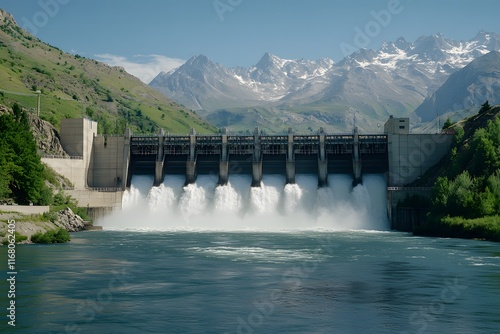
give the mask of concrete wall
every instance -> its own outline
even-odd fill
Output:
[[[46,164],[58,173],[64,176],[71,181],[76,189],[85,189],[86,185],[86,181],[85,177],[88,169],[83,159],[52,158],[41,158],[42,162]]]
[[[7,212],[13,212],[20,213],[25,215],[38,214],[42,214],[48,212],[49,212],[50,207],[48,206],[28,206],[8,205],[1,205],[0,207],[0,211]]]
[[[449,152],[453,139],[453,134],[400,134],[388,133],[389,178],[388,183],[389,186],[404,186],[416,180],[426,172],[430,168],[436,164]]]
[[[94,136],[97,134],[97,123],[87,119],[63,119],[61,122],[61,134],[60,132],[61,143],[65,151],[73,158],[77,157],[80,159],[54,158],[42,158],[42,161],[59,173],[69,179],[74,185],[76,189],[84,189],[87,185],[87,175],[89,168]]]
[[[85,210],[89,218],[93,220],[93,228],[100,227],[95,223],[99,224],[99,219],[105,217],[109,215],[115,210],[117,210],[117,208],[107,207],[89,207]]]
[[[90,157],[92,146],[93,138],[97,133],[97,122],[86,119],[63,119],[61,122],[61,128],[60,137],[63,148],[70,156],[82,156],[84,159]]]
[[[97,123],[87,119],[66,119],[61,121],[61,143],[66,152],[74,158],[43,158],[42,161],[59,173],[69,179],[74,185],[74,190],[64,191],[78,201],[79,206],[91,208],[121,208],[123,191],[112,192],[94,191],[87,188],[92,187],[104,188],[109,187],[117,187],[118,176],[122,180],[124,137],[107,137],[97,136]]]
[[[398,207],[398,203],[403,202],[405,198],[417,195],[426,198],[431,199],[432,195],[432,188],[428,187],[428,188],[411,187],[409,188],[389,188],[387,194],[388,216],[391,223],[391,228],[395,230],[409,232],[413,231],[414,227],[425,223],[425,215],[429,212],[429,208],[408,208]]]
[[[124,154],[124,145],[125,139],[123,136],[119,137],[115,136],[99,136],[94,137],[93,146],[90,162],[89,170],[87,180],[88,187],[121,187],[126,180],[123,174]]]
[[[68,194],[74,198],[78,200],[79,206],[83,207],[104,208],[102,207],[117,208],[121,208],[122,204],[123,191],[118,191],[104,192],[88,190],[69,190],[64,192]]]

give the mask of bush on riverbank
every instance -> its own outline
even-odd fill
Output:
[[[26,236],[22,235],[18,232],[16,230],[15,235],[15,243],[17,244],[27,240],[29,238]],[[5,238],[2,243],[3,245],[7,245],[9,244],[9,240],[6,238]],[[1,234],[0,232],[0,237],[5,237],[6,234],[3,231]]]
[[[414,231],[414,235],[425,236],[448,237],[470,239],[480,239],[494,241],[500,241],[500,216],[492,216],[473,219],[468,219],[460,217],[446,217],[435,220],[431,223],[416,227]]]
[[[48,244],[59,243],[65,243],[71,240],[69,233],[65,230],[66,229],[61,228],[60,229],[47,231],[46,233],[37,233],[31,236],[31,241],[34,243]]]

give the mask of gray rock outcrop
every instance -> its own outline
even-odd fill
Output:
[[[54,224],[65,229],[69,232],[77,232],[85,229],[85,227],[88,223],[84,221],[81,217],[76,214],[68,207],[66,209],[62,210],[57,213],[57,219]]]
[[[60,142],[60,137],[58,132],[52,124],[48,122],[29,112],[26,112],[28,117],[33,136],[36,142],[39,154],[43,155],[47,155],[61,157],[67,157],[69,156],[64,150]],[[0,115],[5,114],[12,114],[12,109],[0,104]]]
[[[67,157],[68,155],[61,146],[59,134],[52,124],[48,122],[43,120],[35,115],[28,113],[29,117],[30,124],[32,132],[37,144],[39,153],[43,155],[49,155],[54,156]]]

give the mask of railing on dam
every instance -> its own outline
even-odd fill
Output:
[[[387,190],[390,191],[398,191],[417,192],[428,192],[433,190],[435,188],[431,187],[387,187]]]
[[[294,154],[311,155],[317,155],[320,150],[320,135],[295,135],[191,135],[135,135],[130,138],[131,153],[135,155],[157,155],[161,145],[164,155],[189,155],[191,146],[194,145],[195,153],[206,155],[221,155],[223,150],[227,148],[227,153],[231,155],[253,155],[257,146],[261,153],[267,155],[287,155],[290,144]],[[340,155],[347,154],[353,154],[355,139],[354,134],[328,134],[323,136],[326,154]],[[387,135],[376,134],[368,135],[359,135],[358,140],[360,154],[382,154],[387,153]]]
[[[84,159],[83,156],[78,156],[60,155],[42,155],[41,157],[44,159],[59,159],[76,160],[82,160]]]
[[[140,173],[145,174],[155,172],[155,184],[160,184],[165,174],[186,174],[186,183],[193,183],[197,174],[218,173],[221,185],[227,183],[229,175],[237,172],[252,174],[252,186],[259,186],[263,173],[272,174],[285,174],[287,183],[293,183],[297,174],[318,174],[318,183],[321,187],[327,184],[327,174],[332,173],[353,173],[353,183],[360,183],[362,171],[369,173],[385,173],[388,169],[388,136],[379,134],[359,134],[357,130],[350,134],[328,134],[321,130],[315,134],[295,134],[290,131],[286,134],[274,135],[262,134],[257,129],[253,134],[239,135],[225,133],[206,135],[199,135],[193,131],[187,135],[172,135],[161,132],[157,135],[130,135],[130,163],[131,173]]]

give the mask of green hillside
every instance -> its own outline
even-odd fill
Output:
[[[100,123],[99,132],[104,133],[123,133],[127,124],[136,132],[144,133],[155,132],[160,127],[171,133],[187,133],[191,127],[202,133],[210,133],[218,130],[186,108],[173,102],[128,73],[122,68],[109,66],[98,61],[66,53],[56,47],[45,44],[19,27],[8,13],[0,9],[0,74],[0,104],[11,105],[17,102],[23,107],[36,113],[38,96],[35,92],[40,90],[41,111],[39,116],[58,127],[62,118],[82,117],[82,112]]]
[[[430,170],[414,186],[429,185],[434,186],[434,193],[431,200],[430,211],[427,224],[418,227],[414,232],[419,235],[486,239],[500,242],[500,106],[492,107],[485,103],[478,114],[456,124],[446,123],[445,127],[455,130],[455,142],[450,152],[440,163]]]

